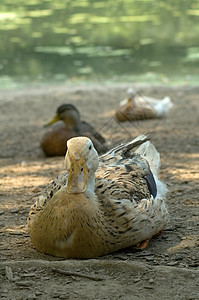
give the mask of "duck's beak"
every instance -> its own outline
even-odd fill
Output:
[[[46,127],[53,124],[54,123],[58,121],[60,121],[60,119],[57,113],[48,123],[44,124],[44,127]]]
[[[88,184],[88,170],[86,166],[85,159],[83,156],[80,160],[76,160],[72,157],[70,157],[71,164],[69,172],[68,183],[67,188],[67,192],[70,193],[76,194],[83,193],[86,191]]]

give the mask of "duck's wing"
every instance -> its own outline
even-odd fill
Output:
[[[151,195],[155,198],[157,195],[163,198],[167,190],[165,186],[158,178],[158,173],[160,165],[160,155],[152,144],[148,141],[148,137],[144,135],[140,135],[129,143],[118,146],[108,152],[104,155],[100,157],[100,163],[96,175],[97,181],[99,181],[98,186],[103,185],[106,191],[112,195],[114,189],[123,194],[124,191],[129,192],[129,200],[132,200],[131,196],[142,201],[144,195]],[[139,146],[136,150],[133,148]],[[116,184],[120,181],[120,185]],[[97,188],[96,189],[96,193],[98,193]]]
[[[96,172],[96,183],[95,192],[97,196],[100,207],[106,217],[107,223],[107,227],[113,228],[113,225],[120,233],[133,235],[131,233],[139,232],[140,238],[144,240],[149,235],[153,236],[150,229],[148,233],[145,232],[152,226],[154,229],[154,234],[163,229],[168,221],[168,213],[164,201],[164,197],[167,191],[166,186],[157,178],[159,165],[159,154],[153,145],[148,141],[144,142],[144,138],[142,137],[128,145],[124,145],[114,150],[119,153],[118,158],[121,158],[117,161],[110,157],[104,156],[104,161],[101,160],[99,167]],[[131,149],[140,142],[143,141],[143,142],[134,153]],[[152,168],[156,173],[152,173]]]
[[[117,237],[119,235],[125,245],[127,239],[131,239],[131,243],[136,243],[154,235],[164,228],[168,221],[168,212],[163,199],[156,196],[157,194],[157,186],[152,173],[147,174],[135,165],[132,164],[127,167],[121,166],[115,167],[115,173],[113,168],[109,169],[109,168],[104,172],[97,174],[96,187],[95,191],[98,198],[99,208],[103,213],[106,223],[106,227],[113,237]]]
[[[127,143],[118,145],[110,150],[104,154],[100,156],[100,162],[109,165],[107,164],[111,165],[118,162],[120,159],[125,158],[129,158],[130,153],[137,147],[148,141],[149,141],[149,139],[146,135],[142,134],[140,135],[131,141]]]
[[[148,162],[138,154],[134,154],[131,159],[123,158],[115,164],[110,166],[103,165],[102,167],[100,166],[96,172],[96,183],[95,192],[98,197],[102,202],[104,198],[105,199],[115,199],[115,201],[124,199],[128,200],[133,203],[138,203],[143,199],[150,199],[151,195],[155,198],[157,194],[157,188],[155,180],[153,175],[150,169]]]

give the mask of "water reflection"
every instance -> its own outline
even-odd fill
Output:
[[[41,0],[19,1],[1,0],[0,25],[0,86],[10,86],[16,82],[26,82],[37,81],[41,82],[85,79],[92,80],[100,80],[109,79],[116,80],[174,82],[186,82],[197,83],[199,62],[199,0],[179,0],[173,1],[169,0],[161,1],[139,0],[97,1],[87,0],[83,1]]]

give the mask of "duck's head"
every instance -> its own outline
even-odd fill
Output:
[[[80,120],[80,116],[79,112],[75,106],[71,104],[62,104],[62,105],[58,107],[55,115],[49,122],[44,125],[45,127],[50,125],[56,122],[61,120],[64,121],[65,124],[67,128],[74,128],[78,127]]]
[[[99,163],[99,159],[98,154],[94,147],[92,142],[89,138],[85,137],[76,137],[71,139],[67,143],[67,152],[65,158],[65,162],[67,171],[69,172],[67,189],[68,193],[78,194],[86,192],[88,190],[94,191],[95,179],[94,173],[97,169]]]

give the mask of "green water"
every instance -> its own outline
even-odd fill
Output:
[[[104,1],[84,0],[75,1],[63,0],[1,0],[0,9],[0,88],[10,88],[26,84],[43,84],[48,83],[89,81],[100,82],[109,81],[116,82],[120,81],[175,84],[198,84],[199,74],[199,0],[153,1],[145,0],[108,0]]]

